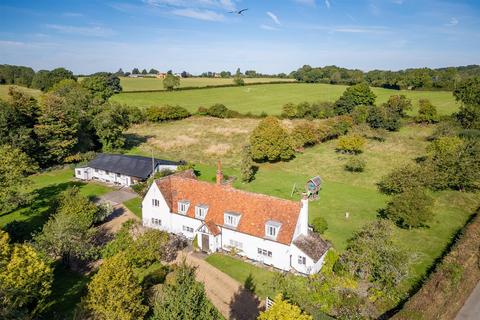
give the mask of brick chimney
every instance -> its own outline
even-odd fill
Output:
[[[218,160],[217,165],[216,179],[216,183],[217,185],[221,185],[222,184],[224,179],[221,166],[221,162],[222,161]]]

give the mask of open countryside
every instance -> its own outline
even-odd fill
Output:
[[[145,107],[167,105],[179,105],[194,113],[200,106],[207,107],[217,103],[223,104],[229,108],[242,113],[250,112],[254,114],[264,113],[277,115],[281,113],[282,106],[288,102],[297,103],[305,101],[309,102],[328,101],[332,102],[339,98],[347,86],[340,85],[293,83],[291,84],[269,84],[239,87],[215,88],[182,91],[164,92],[123,93],[113,96],[111,100],[139,107]],[[379,88],[372,88],[378,102],[383,104],[391,95],[403,94],[412,100],[414,107],[418,106],[418,100],[422,98],[428,99],[437,106],[441,114],[451,114],[458,107],[450,92],[440,91],[427,91],[395,90]],[[143,80],[132,79],[131,82]]]

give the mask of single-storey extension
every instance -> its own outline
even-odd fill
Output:
[[[126,186],[130,186],[147,179],[151,176],[153,171],[158,172],[164,170],[170,170],[174,171],[183,163],[166,160],[156,159],[147,157],[117,154],[98,154],[98,155],[85,166],[75,168],[75,177],[82,180],[94,180]]]

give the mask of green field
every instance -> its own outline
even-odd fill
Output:
[[[41,93],[41,91],[40,90],[28,88],[20,86],[12,85],[0,85],[0,99],[4,99],[8,98],[8,93],[9,87],[13,86],[22,91],[34,97],[38,97]]]
[[[145,78],[140,78],[120,77],[122,88],[124,92],[133,91],[164,90],[163,85],[163,79],[159,79],[151,77]],[[233,78],[211,78],[193,77],[191,78],[182,78],[180,82],[180,88],[189,87],[202,87],[220,85],[226,85],[233,84]],[[258,83],[278,81],[292,82],[296,80],[292,79],[268,78],[244,78],[245,83]]]
[[[112,100],[131,105],[141,107],[170,104],[183,106],[193,113],[201,106],[207,107],[217,103],[221,103],[232,109],[243,113],[250,112],[258,114],[264,111],[269,114],[280,114],[282,106],[288,102],[298,103],[304,101],[314,102],[319,101],[335,101],[344,91],[347,86],[339,85],[295,83],[288,84],[270,84],[251,86],[219,88],[166,92],[123,93],[113,96]],[[390,95],[403,94],[412,100],[416,107],[419,98],[427,98],[437,107],[440,114],[450,114],[457,109],[457,105],[451,93],[443,91],[424,91],[394,90],[379,88],[371,88],[377,96],[377,103],[385,102]]]

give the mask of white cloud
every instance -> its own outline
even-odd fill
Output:
[[[225,17],[223,15],[210,10],[202,10],[196,9],[186,8],[184,9],[176,9],[171,11],[171,13],[176,15],[195,19],[209,21],[223,21]]]
[[[293,0],[296,2],[303,5],[313,6],[317,5],[316,4],[315,0]]]
[[[459,20],[454,17],[452,17],[447,24],[444,25],[451,27],[456,26],[459,22]]]
[[[197,9],[201,8],[206,9],[219,9],[231,11],[236,10],[235,2],[231,0],[143,0],[143,2],[151,6],[164,7],[184,8],[191,9]]]
[[[280,29],[267,25],[263,24],[259,26],[261,27],[259,28],[261,28],[265,30],[273,31],[277,31]]]
[[[114,35],[116,33],[112,29],[106,28],[99,26],[81,27],[66,25],[48,24],[45,26],[49,29],[54,30],[60,33],[69,34],[73,34],[85,36],[102,37],[106,37]]]
[[[325,0],[325,4],[328,9],[331,7],[330,1],[329,0]]]
[[[361,33],[380,34],[387,33],[387,28],[378,26],[364,26],[366,27],[360,26],[351,26],[353,27],[347,26],[343,26],[345,27],[336,27],[332,29],[332,31],[342,33]]]
[[[282,25],[281,24],[277,16],[273,13],[269,11],[265,13],[278,25]]]

